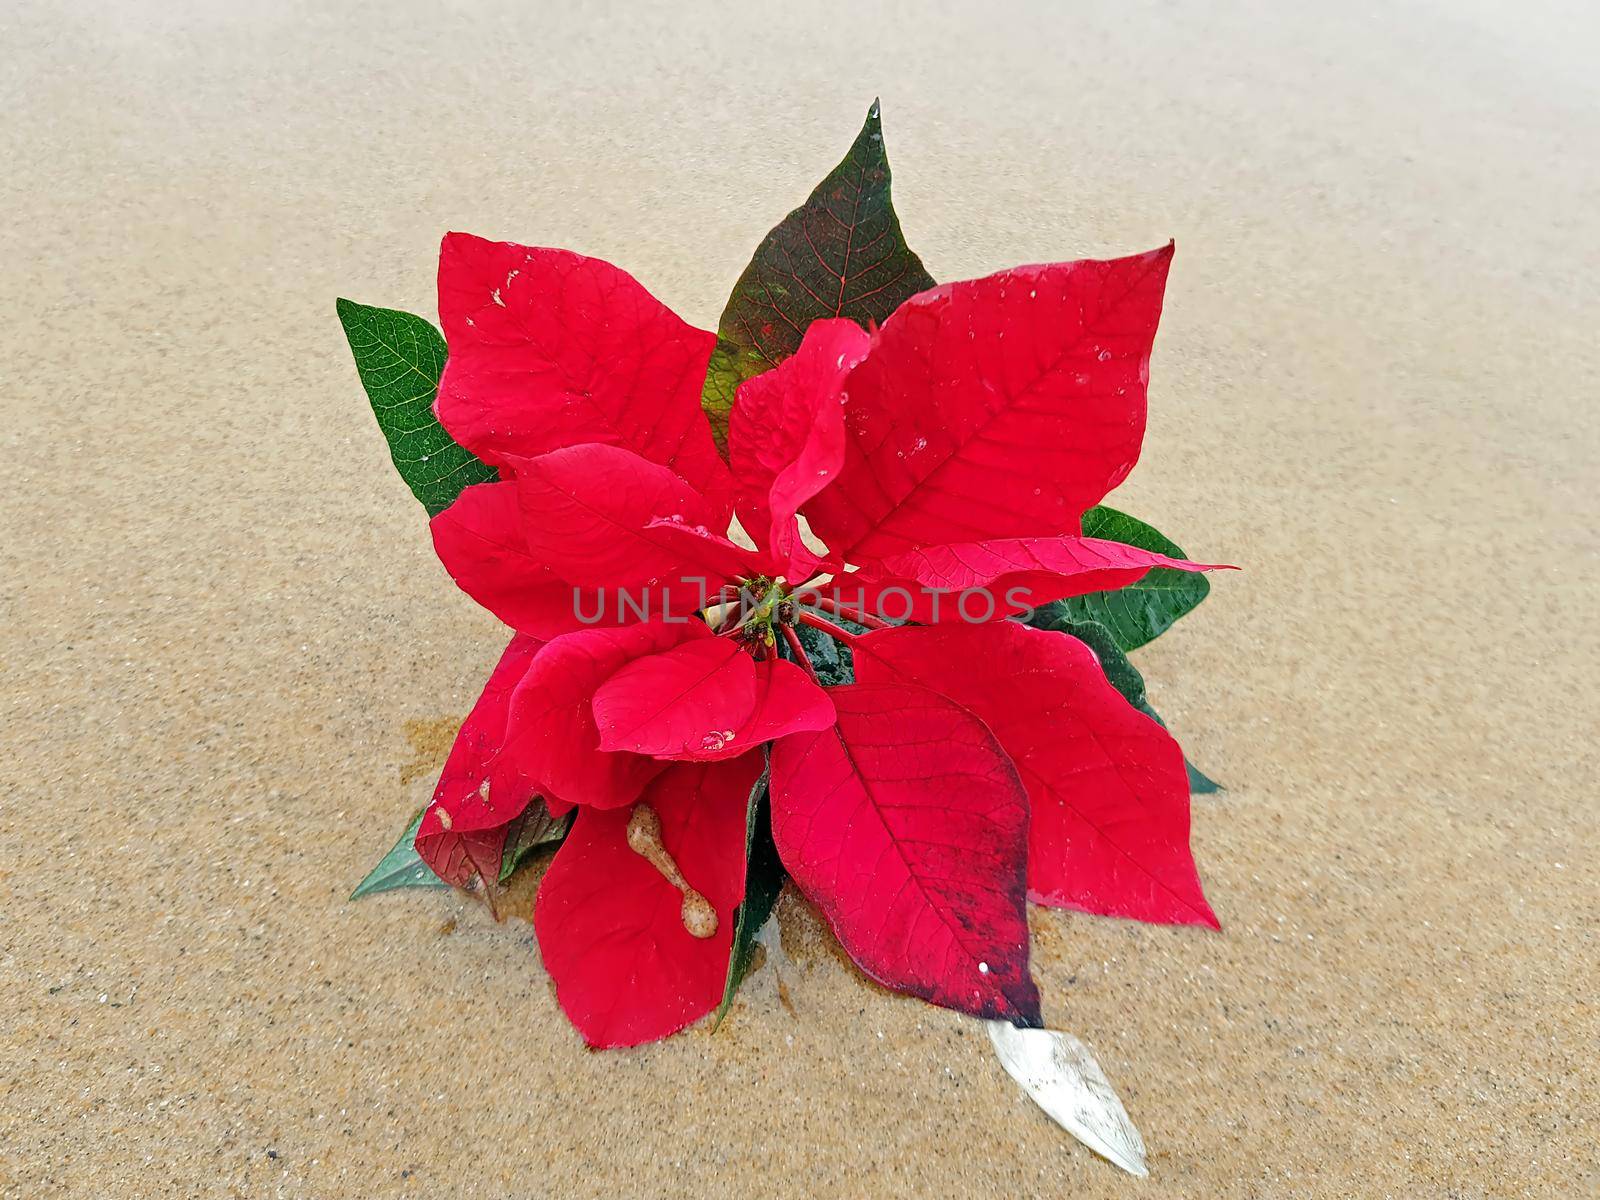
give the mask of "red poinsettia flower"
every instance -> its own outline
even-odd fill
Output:
[[[538,941],[564,1010],[591,1045],[627,1045],[665,1036],[711,1011],[721,999],[745,876],[747,803],[770,757],[771,830],[784,866],[865,972],[885,985],[975,1015],[1037,1025],[1040,1001],[1029,973],[1025,900],[1153,921],[1216,925],[1188,850],[1188,787],[1177,743],[1113,689],[1084,643],[1005,618],[1057,598],[1124,587],[1153,567],[1206,568],[1081,534],[1081,516],[1127,475],[1142,444],[1148,364],[1172,247],[1129,258],[1024,267],[918,294],[870,333],[842,319],[814,322],[794,357],[738,388],[723,462],[699,403],[715,335],[689,327],[624,272],[594,258],[449,234],[441,251],[438,300],[449,352],[435,411],[453,438],[501,471],[502,480],[470,487],[432,522],[437,553],[461,588],[518,631],[459,736],[417,837],[418,852],[452,884],[497,870],[505,826],[536,798],[576,819],[541,884],[534,917]],[[818,627],[852,648],[857,682],[824,689],[810,672],[796,625]]]

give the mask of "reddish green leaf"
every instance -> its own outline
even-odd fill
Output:
[[[890,170],[883,142],[878,101],[873,102],[861,131],[844,158],[803,203],[766,235],[735,287],[718,325],[718,339],[708,369],[701,399],[719,446],[725,450],[728,421],[738,383],[777,366],[797,350],[808,326],[815,320],[844,317],[861,324],[880,323],[906,299],[935,284],[905,240],[890,197]]]

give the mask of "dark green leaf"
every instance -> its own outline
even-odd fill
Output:
[[[1208,795],[1217,793],[1223,790],[1221,786],[1202,772],[1185,757],[1185,766],[1188,777],[1190,793],[1196,795]]]
[[[807,625],[798,625],[797,630],[801,642],[817,673],[820,682],[825,686],[835,686],[854,683],[854,675],[852,655],[849,649],[822,631]]]
[[[1096,621],[1076,621],[1047,607],[1031,615],[1026,621],[1039,627],[1066,633],[1084,642],[1095,654],[1108,681],[1132,706],[1154,719],[1166,729],[1166,724],[1148,703],[1146,688],[1142,675],[1118,645],[1108,629]],[[1222,790],[1220,786],[1203,773],[1185,758],[1190,794],[1212,794]]]
[[[794,353],[811,321],[844,316],[864,326],[883,322],[903,301],[935,284],[905,240],[891,202],[889,166],[882,137],[879,106],[874,100],[861,131],[842,162],[818,185],[809,198],[766,235],[736,285],[719,322],[717,347],[709,364],[702,401],[719,446],[725,448],[727,422],[738,383],[772,368]]]
[[[538,849],[557,844],[565,838],[572,821],[571,812],[559,818],[551,816],[543,800],[536,798],[510,826],[504,847],[498,883],[504,884]]]
[[[1095,654],[1108,681],[1133,706],[1142,710],[1146,708],[1146,688],[1141,674],[1117,644],[1110,631],[1097,621],[1076,620],[1064,615],[1052,614],[1043,620],[1029,619],[1041,628],[1052,629],[1067,633],[1088,645]]]
[[[447,353],[444,337],[425,319],[403,312],[361,305],[342,298],[336,304],[362,382],[399,474],[432,517],[450,505],[467,485],[498,479],[498,473],[451,439],[432,411]]]
[[[754,785],[748,801],[746,850],[747,862],[744,899],[737,911],[733,944],[723,998],[714,1015],[713,1028],[719,1025],[726,1016],[738,988],[753,965],[757,936],[770,917],[781,889],[784,873],[771,833],[768,788],[770,772],[769,766]]]
[[[395,844],[351,894],[351,900],[383,892],[407,888],[443,889],[448,888],[419,857],[414,848],[414,841],[425,810],[419,810]]]
[[[1097,622],[1107,629],[1123,651],[1130,651],[1155,639],[1181,617],[1198,605],[1210,591],[1205,574],[1168,568],[1154,568],[1135,584],[1115,591],[1094,593],[1057,601],[1041,610],[1075,620]],[[1148,524],[1111,508],[1102,506],[1089,510],[1083,517],[1083,535],[1123,543],[1177,558],[1187,557],[1181,549]]]

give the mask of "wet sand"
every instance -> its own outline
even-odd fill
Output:
[[[840,5],[769,16],[711,6],[350,4],[22,3],[0,14],[0,321],[6,494],[0,526],[0,1196],[419,1198],[557,1196],[1573,1197],[1600,1194],[1595,796],[1600,188],[1600,21],[1578,4],[1223,5]],[[803,904],[782,907],[785,956],[753,977],[725,1025],[632,1053],[588,1054],[556,1010],[527,927],[445,892],[344,899],[427,791],[441,736],[468,706],[504,635],[446,579],[367,410],[332,307],[335,295],[431,313],[434,248],[445,228],[575,248],[622,263],[687,318],[709,326],[756,240],[840,155],[880,93],[903,225],[933,274],[951,280],[1022,262],[1179,246],[1155,361],[1146,457],[1118,500],[1204,559],[1241,562],[1197,612],[1140,655],[1157,706],[1225,793],[1195,803],[1195,848],[1222,935],[1035,912],[1036,970],[1050,1022],[1092,1042],[1152,1149],[1152,1181],[1130,1181],[1070,1141],[1001,1072],[977,1023],[868,987],[841,965]]]

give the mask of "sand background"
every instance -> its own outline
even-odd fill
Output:
[[[9,1197],[1150,1196],[1571,1197],[1600,1195],[1595,801],[1600,125],[1600,20],[1588,4],[1055,4],[619,4],[10,2],[0,14],[0,456],[0,1195]],[[687,318],[709,326],[755,242],[838,158],[879,93],[907,237],[941,279],[1022,262],[1130,252],[1178,239],[1143,463],[1116,503],[1157,523],[1198,557],[1241,562],[1204,607],[1139,656],[1160,709],[1226,794],[1196,802],[1195,848],[1223,935],[1036,913],[1036,971],[1050,1021],[1091,1041],[1152,1147],[1153,1180],[1141,1186],[1074,1146],[1004,1076],[974,1022],[869,988],[842,967],[800,904],[782,910],[789,962],[756,975],[726,1025],[633,1053],[588,1054],[556,1011],[527,928],[444,892],[344,900],[426,790],[439,732],[464,713],[504,637],[435,564],[419,510],[390,469],[332,310],[335,295],[429,313],[437,237],[446,228],[580,249],[622,263]]]

